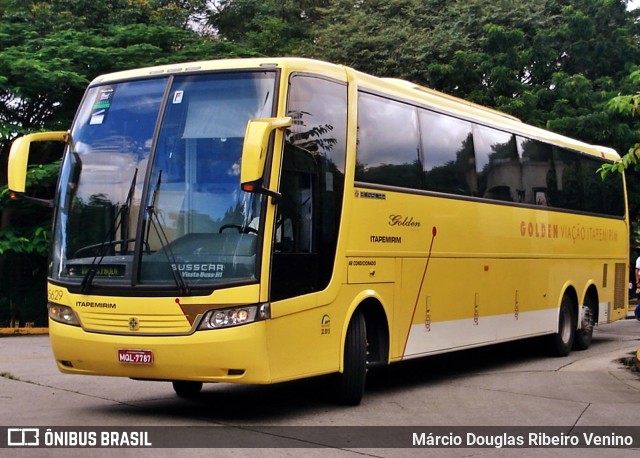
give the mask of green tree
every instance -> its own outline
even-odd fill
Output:
[[[129,68],[184,61],[255,55],[253,51],[193,30],[203,18],[208,4],[207,0],[117,0],[101,1],[79,0],[0,0],[0,195],[0,318],[0,322],[7,320],[7,313],[16,314],[15,303],[18,297],[29,310],[36,306],[40,317],[34,320],[30,310],[27,321],[38,321],[42,316],[44,277],[46,270],[46,247],[49,235],[50,211],[25,202],[9,201],[5,185],[9,144],[17,136],[34,130],[67,130],[87,84],[100,74]],[[41,195],[56,181],[56,163],[51,166],[35,166],[29,173],[30,192]],[[40,164],[49,163],[58,153],[45,152],[32,159]]]
[[[626,139],[625,148],[619,150],[623,155],[619,161],[611,165],[606,165],[601,168],[601,173],[604,180],[610,172],[625,173],[627,177],[627,189],[629,212],[635,217],[632,223],[632,251],[635,251],[635,256],[640,249],[640,223],[638,216],[640,212],[640,93],[637,89],[640,85],[640,70],[635,70],[626,79],[621,94],[614,97],[608,102],[608,108],[617,121],[616,127],[619,132],[619,136]]]
[[[428,0],[266,0],[260,3],[249,0],[221,0],[209,20],[223,39],[250,46],[266,54],[299,54],[345,64],[379,76],[404,78],[514,115],[527,122],[591,142],[624,148],[630,138],[624,124],[606,108],[609,100],[618,93],[633,64],[639,61],[640,12],[626,10],[626,0],[470,0],[462,1]]]
[[[41,128],[67,129],[87,84],[99,74],[131,68],[174,62],[252,55],[253,52],[228,42],[197,34],[188,28],[190,18],[204,9],[204,0],[194,2],[159,0],[115,0],[104,2],[85,0],[33,0],[29,1],[5,0],[3,13],[0,19],[0,156],[5,160],[0,163],[0,185],[6,182],[5,172],[7,145],[17,134]],[[188,9],[184,6],[193,3]]]
[[[451,2],[436,0],[332,0],[314,24],[314,41],[308,52],[314,56],[349,65],[376,75],[404,78],[486,106],[490,106],[514,115],[526,122],[590,142],[613,147],[622,152],[640,140],[629,119],[609,109],[609,100],[619,94],[635,94],[637,86],[628,75],[640,60],[640,11],[627,11],[625,0],[471,0]],[[629,179],[630,202],[640,202],[640,192]],[[628,110],[634,105],[624,98],[616,100]],[[636,215],[640,207],[632,205]]]
[[[49,251],[49,237],[51,221],[51,209],[23,200],[14,200],[10,198],[7,186],[0,188],[0,211],[11,223],[0,228],[0,304],[0,327],[5,327],[6,323],[19,324],[32,323],[38,326],[46,325],[46,316],[44,302],[46,295],[47,258]],[[47,199],[53,198],[51,192],[56,181],[59,161],[44,165],[40,164],[29,167],[27,182],[32,197]]]
[[[457,20],[448,14],[452,3],[444,0],[334,0],[320,10],[321,15],[314,23],[314,41],[306,51],[309,55],[352,66],[358,69],[378,76],[397,77],[438,88],[430,79],[429,65],[450,63],[457,51],[471,48],[471,42],[464,29],[458,26]]]
[[[311,25],[318,19],[319,7],[329,2],[325,0],[264,0],[260,1],[250,0],[220,0],[215,7],[209,14],[208,21],[209,25],[217,31],[221,37],[252,49],[264,55],[272,56],[297,54],[303,48],[313,40]]]
[[[589,140],[608,140],[601,130],[588,130],[592,124],[579,119],[597,103],[601,114],[608,95],[628,72],[631,64],[639,59],[637,13],[626,12],[624,0],[546,0],[542,1],[480,0],[449,2],[438,0],[375,0],[364,2],[353,0],[334,0],[323,12],[322,18],[315,23],[313,55],[349,65],[377,75],[405,78],[463,98],[511,113],[532,124],[546,126],[548,121],[563,118],[563,124],[549,127]]]
[[[635,142],[625,153],[617,163],[602,168],[602,173],[605,177],[610,171],[623,172],[631,168],[640,172],[640,124],[636,117],[640,115],[640,91],[632,95],[619,95],[613,98],[609,101],[608,108],[613,112],[622,115],[625,119],[633,121],[633,125],[636,129],[635,134]],[[629,78],[636,86],[640,86],[640,69],[632,72]],[[629,132],[632,132],[632,124],[628,123]]]

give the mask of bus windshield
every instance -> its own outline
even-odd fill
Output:
[[[177,288],[185,293],[194,288],[208,289],[255,280],[262,200],[260,196],[243,192],[240,187],[239,170],[245,128],[249,119],[272,116],[274,106],[275,73],[247,71],[167,77],[94,86],[89,89],[76,119],[60,173],[58,209],[50,275],[53,279],[87,291],[92,288],[122,285],[167,289]]]

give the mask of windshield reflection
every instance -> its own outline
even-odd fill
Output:
[[[244,132],[248,119],[272,116],[275,74],[267,72],[200,75],[120,83],[90,89],[78,114],[61,172],[59,210],[57,214],[51,278],[79,284],[84,293],[94,286],[115,283],[171,287],[187,294],[194,288],[255,280],[260,216],[263,201],[259,195],[241,192],[239,180],[239,169]]]

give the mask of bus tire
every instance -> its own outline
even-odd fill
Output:
[[[595,316],[596,311],[594,302],[592,298],[588,296],[585,301],[585,305],[583,307],[583,314],[581,328],[575,332],[573,348],[577,350],[586,350],[590,345],[592,340],[594,324],[595,324]]]
[[[552,354],[559,357],[566,356],[569,354],[572,348],[574,340],[576,327],[576,321],[573,309],[573,300],[567,295],[565,295],[562,300],[559,312],[558,332],[550,336],[550,349]]]
[[[173,381],[172,383],[174,391],[179,397],[184,398],[193,398],[199,394],[203,386],[203,382],[185,381]]]
[[[342,374],[338,374],[337,393],[337,400],[339,404],[354,406],[360,403],[364,393],[366,374],[367,345],[366,338],[366,323],[363,315],[360,311],[356,311],[352,317],[347,330],[344,349],[344,366]]]

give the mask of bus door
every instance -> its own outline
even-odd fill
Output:
[[[277,204],[272,249],[272,262],[270,292],[270,301],[276,301],[320,291],[327,287],[333,274],[344,189],[344,172],[346,160],[347,116],[347,88],[346,83],[315,76],[295,73],[290,78],[287,113],[294,121],[285,134],[286,138],[281,160],[279,192],[281,196]]]
[[[272,259],[271,300],[278,300],[318,291],[319,255],[317,251],[316,228],[318,219],[316,206],[318,182],[317,164],[312,154],[288,143],[284,151],[280,189],[281,197],[278,203],[276,214]]]

